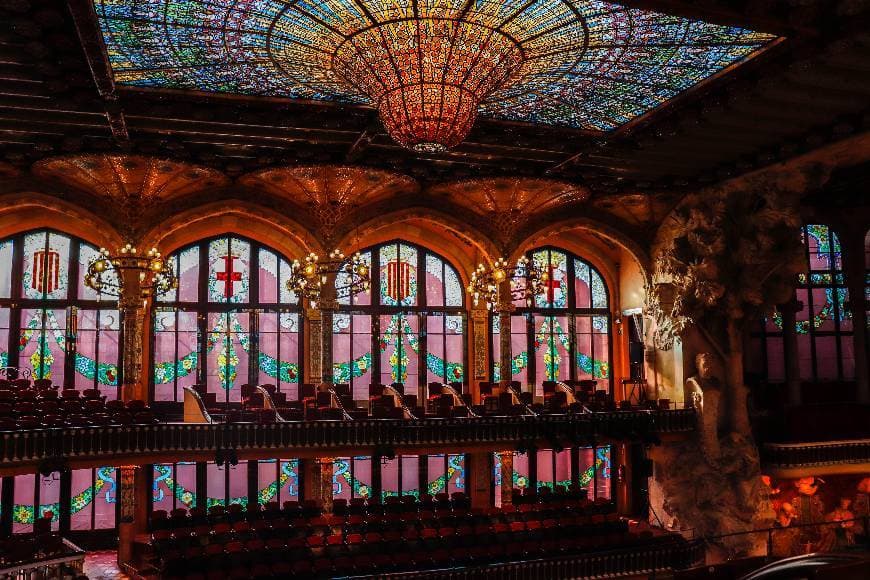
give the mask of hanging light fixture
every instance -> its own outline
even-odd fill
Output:
[[[142,254],[132,244],[128,243],[113,254],[105,248],[101,248],[96,256],[90,261],[85,278],[85,284],[99,293],[121,298],[125,290],[124,281],[130,275],[138,276],[140,293],[139,300],[160,296],[178,287],[178,280],[171,263],[163,258],[155,247]]]
[[[480,103],[495,91],[507,87],[525,60],[523,51],[515,40],[499,30],[500,17],[473,9],[474,3],[466,2],[464,8],[449,17],[416,17],[392,20],[361,29],[346,37],[332,55],[332,71],[372,100],[389,135],[402,146],[424,153],[443,152],[463,142],[476,120]]]
[[[488,309],[492,310],[502,303],[500,291],[502,284],[508,279],[510,283],[510,303],[522,299],[530,307],[533,298],[544,293],[549,275],[527,257],[523,255],[512,268],[504,257],[497,259],[491,269],[481,263],[471,275],[470,282],[467,288],[468,293],[472,296],[475,306],[483,299]]]
[[[340,250],[334,249],[328,256],[326,260],[320,261],[319,256],[313,252],[309,253],[302,261],[294,260],[290,267],[290,276],[286,283],[288,290],[306,299],[315,302],[320,298],[323,287],[328,281],[331,275],[335,276],[336,298],[343,298],[369,291],[371,278],[370,268],[359,252],[347,259]]]

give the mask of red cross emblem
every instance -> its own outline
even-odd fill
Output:
[[[548,278],[545,284],[547,291],[547,297],[548,303],[554,303],[554,294],[556,289],[561,289],[561,281],[555,279],[554,274],[556,270],[552,265],[548,267]]]
[[[216,280],[219,281],[224,282],[224,296],[228,299],[233,296],[233,282],[242,282],[242,274],[234,269],[234,262],[237,258],[237,256],[227,255],[220,258],[224,261],[224,271],[216,273]]]

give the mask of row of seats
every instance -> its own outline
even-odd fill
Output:
[[[212,570],[220,570],[229,577],[267,577],[297,573],[319,576],[393,572],[449,565],[487,563],[515,557],[533,557],[624,545],[637,539],[628,534],[627,525],[613,514],[596,516],[579,515],[570,510],[551,511],[545,518],[531,510],[523,511],[528,517],[507,522],[508,513],[472,510],[459,520],[456,513],[450,513],[450,518],[403,522],[403,526],[378,531],[360,530],[347,526],[350,517],[320,516],[311,519],[307,525],[288,525],[285,519],[261,520],[255,525],[245,521],[182,530],[154,532],[153,546],[164,577],[175,578],[211,577]],[[343,521],[342,526],[329,526],[338,521]]]
[[[156,419],[145,401],[135,400],[125,402],[118,400],[109,400],[96,389],[87,389],[81,392],[75,389],[60,389],[48,383],[39,384],[36,380],[32,386],[21,386],[18,390],[0,389],[0,430],[33,429],[55,427],[144,424],[154,423]]]

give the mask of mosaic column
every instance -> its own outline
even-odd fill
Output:
[[[512,505],[513,491],[513,459],[514,455],[513,451],[504,451],[499,452],[500,464],[501,494],[501,505],[503,509]]]
[[[324,512],[328,513],[332,511],[333,497],[333,469],[334,457],[320,457],[300,461],[300,472],[303,482],[304,500],[314,500],[322,506]]]
[[[792,293],[792,298],[788,303],[778,306],[782,315],[783,343],[785,366],[785,373],[788,401],[790,405],[799,405],[802,399],[799,363],[798,341],[796,327],[796,314],[802,310],[804,304],[796,300],[794,293]]]
[[[147,529],[147,524],[148,486],[146,470],[139,465],[125,465],[120,467],[119,487],[120,517],[118,531],[119,542],[118,547],[118,562],[120,566],[135,564],[133,549],[137,535],[145,533]]]
[[[476,308],[472,310],[474,377],[479,380],[485,380],[488,376],[487,360],[488,347],[487,340],[488,334],[487,329],[487,325],[489,318],[489,312],[484,308]]]
[[[512,379],[512,360],[511,337],[511,318],[514,311],[515,307],[511,299],[510,284],[510,280],[506,280],[500,284],[499,293],[499,301],[496,309],[499,319],[499,357],[500,383],[508,386]]]
[[[143,334],[146,305],[141,293],[141,287],[138,272],[134,271],[124,271],[123,288],[118,303],[119,310],[121,315],[123,340],[122,345],[122,375],[121,396],[122,400],[127,401],[135,399],[147,400],[147,393],[141,380],[143,356]]]
[[[332,385],[334,380],[333,369],[333,322],[334,314],[338,307],[337,300],[327,300],[321,299],[319,303],[319,307],[321,319],[321,347],[320,349],[321,361],[320,367],[321,371],[320,382],[327,385]]]
[[[309,305],[305,307],[305,318],[307,323],[309,348],[308,371],[309,382],[314,383],[320,382],[322,373],[322,357],[321,353],[322,341],[322,326],[321,311]]]

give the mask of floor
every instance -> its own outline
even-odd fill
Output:
[[[117,563],[117,551],[99,551],[97,552],[89,552],[86,556],[84,566],[84,574],[91,580],[109,580],[122,579],[126,580],[131,577],[121,572]]]

